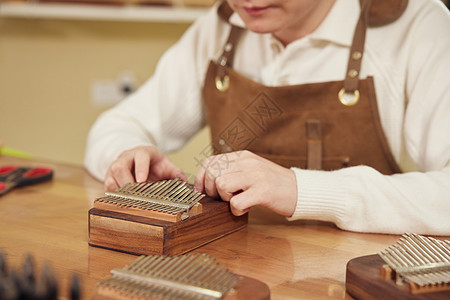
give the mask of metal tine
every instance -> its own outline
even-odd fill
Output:
[[[152,210],[156,207],[161,206],[161,204],[150,202],[146,202],[142,204],[142,208],[146,209],[150,209]]]
[[[160,197],[160,195],[165,193],[166,190],[174,184],[176,183],[171,180],[167,180],[163,187],[160,189],[159,189],[152,194],[153,197]]]
[[[120,201],[117,201],[120,203],[127,206],[134,206],[134,205],[136,201],[131,199],[120,199]]]
[[[191,198],[190,202],[192,203],[197,202],[200,200],[204,197],[205,197],[205,195],[197,192],[194,192],[194,193]]]
[[[196,260],[193,264],[194,265],[191,274],[190,273],[188,277],[186,275],[185,281],[192,285],[201,285],[202,282],[198,282],[197,278],[203,274],[208,270],[208,266],[210,265],[212,261],[207,259],[204,254],[198,256]]]
[[[151,190],[148,190],[148,196],[151,196],[158,191],[164,187],[167,182],[167,180],[164,180],[160,181],[154,182],[154,184]]]
[[[424,249],[434,262],[441,262],[441,259],[438,254],[437,256],[432,246],[428,243],[426,238],[423,237],[416,234],[411,234],[413,240],[414,240],[423,247],[421,248]]]
[[[189,282],[189,277],[195,272],[199,269],[203,268],[202,267],[201,260],[199,263],[199,258],[201,259],[200,255],[196,255],[195,259],[192,261],[191,268],[182,274],[179,278],[180,281],[185,282]]]
[[[446,248],[444,242],[434,238],[430,237],[429,239],[430,243],[434,245],[439,252],[443,256],[445,261],[450,262],[450,248]]]
[[[145,195],[148,191],[152,189],[154,184],[152,183],[141,183],[137,185],[141,186],[140,187],[140,188],[135,190],[133,194],[141,196],[145,196]]]
[[[406,269],[408,270],[412,267],[410,263],[406,260],[404,259],[403,254],[399,251],[395,250],[397,251],[391,251],[391,253],[390,253],[392,256],[397,262],[398,267],[394,269],[398,272],[399,272]]]
[[[119,189],[117,192],[121,193],[125,195],[130,195],[135,194],[137,190],[139,190],[142,186],[138,184],[134,183],[128,185],[127,189]]]
[[[179,202],[182,203],[189,203],[189,204],[191,203],[193,198],[194,198],[193,192],[192,191],[182,199],[181,198]]]
[[[190,197],[185,197],[182,201],[193,203],[198,202],[202,197],[203,199],[204,195],[199,193],[193,190],[189,196]]]
[[[427,278],[427,283],[430,284],[436,284],[441,283],[441,280],[439,272],[435,272],[437,273],[432,273],[420,274],[424,276],[423,277]]]
[[[150,202],[146,204],[143,207],[146,209],[156,211],[160,211],[165,209],[166,207],[166,206],[156,203],[152,203]]]
[[[226,273],[219,279],[221,280],[216,283],[216,289],[224,292],[229,289],[229,286],[235,279],[234,275],[232,274],[227,270],[226,269]]]
[[[142,256],[140,257],[144,257],[138,261],[137,260],[135,264],[131,264],[124,269],[130,271],[134,272],[141,273],[149,266],[147,265],[149,265],[157,261],[157,260],[161,258],[158,256]]]
[[[397,245],[395,245],[388,248],[391,249],[391,254],[396,260],[400,265],[400,267],[410,267],[411,265],[401,257],[404,255],[399,250]]]
[[[400,239],[404,242],[403,247],[407,249],[412,253],[410,254],[414,254],[414,258],[415,256],[421,264],[426,264],[430,263],[430,259],[425,256],[423,252],[424,251],[420,251],[421,249],[416,247],[408,240],[404,240]]]
[[[445,253],[443,253],[441,249],[435,244],[430,240],[420,236],[416,237],[421,240],[422,240],[423,243],[426,244],[430,252],[432,252],[436,260],[436,262],[448,262],[448,256],[446,257]]]
[[[127,270],[131,270],[129,271],[139,268],[139,264],[140,265],[143,263],[145,263],[146,257],[145,255],[142,255],[137,258],[137,259],[127,266],[124,268]]]
[[[181,213],[185,211],[185,209],[179,207],[173,206],[168,206],[165,208],[165,212],[167,213],[174,214]]]
[[[142,273],[143,276],[155,276],[159,271],[161,267],[163,267],[167,259],[167,257],[165,256],[159,256],[149,264],[145,264],[147,265],[143,266]]]
[[[159,277],[167,279],[168,278],[172,275],[173,270],[177,268],[183,261],[184,260],[182,256],[174,256],[176,257],[172,257],[168,263],[166,264],[166,268],[159,273],[158,276]]]
[[[403,257],[408,261],[411,267],[416,267],[421,265],[421,263],[420,259],[416,256],[414,252],[407,248],[401,248],[403,249],[398,249],[399,253]]]
[[[176,197],[172,197],[171,201],[178,203],[182,203],[181,199],[187,195],[189,195],[191,192],[189,188],[190,187],[185,186],[177,193]]]
[[[216,263],[214,267],[214,268],[209,276],[209,280],[205,282],[205,287],[210,288],[213,286],[213,281],[216,280],[220,273],[221,269],[221,267],[219,263]]]
[[[228,277],[224,283],[223,284],[226,288],[228,290],[230,289],[240,280],[238,276],[230,273]]]
[[[179,282],[182,282],[183,275],[190,270],[190,266],[192,263],[192,261],[194,261],[198,255],[196,254],[191,254],[193,255],[188,255],[188,258],[183,262],[185,263],[181,264],[173,271],[173,276],[170,277],[171,278]],[[177,275],[175,276],[174,276],[175,274]]]
[[[180,194],[181,193],[182,193],[187,190],[191,190],[190,189],[186,184],[184,181],[182,185],[181,183],[180,186],[179,186],[177,191],[173,193],[172,197],[175,199],[178,199]]]
[[[385,262],[390,266],[395,269],[397,267],[399,267],[397,260],[394,258],[393,257],[389,251],[381,251],[380,254]]]
[[[123,192],[128,190],[132,184],[133,183],[128,183],[117,190],[120,192]]]
[[[135,190],[133,194],[138,195],[145,195],[148,190],[152,189],[152,188],[154,184],[153,183],[149,183],[145,182],[147,183],[138,183],[139,188]]]
[[[139,194],[139,192],[147,185],[144,183],[140,184],[138,183],[134,183],[133,186],[133,188],[128,190],[127,193],[130,194]]]
[[[180,258],[177,265],[175,266],[174,267],[168,275],[167,273],[167,278],[172,280],[176,280],[176,282],[179,278],[178,277],[181,271],[187,267],[189,267],[189,265],[193,258],[194,258],[193,255],[184,255],[182,256],[178,256],[182,258]]]
[[[428,280],[424,279],[422,275],[423,274],[412,274],[410,275],[404,276],[403,279],[406,280],[411,281],[419,285],[419,286],[423,286],[427,284]]]
[[[148,272],[148,270],[152,270],[152,269],[157,267],[161,262],[163,258],[164,257],[158,256],[148,256],[142,261],[140,265],[136,266],[133,270],[129,270],[140,275],[141,276],[146,276]]]
[[[196,274],[190,278],[192,283],[199,284],[204,282],[203,279],[213,270],[214,266],[215,260],[205,255],[204,260],[205,260],[204,264],[204,268]]]
[[[125,192],[128,194],[134,194],[139,193],[139,192],[143,187],[144,189],[145,184],[143,183],[133,183],[132,187]]]
[[[191,195],[192,191],[190,188],[188,188],[181,194],[180,194],[177,200],[180,202],[183,202],[185,198],[189,197]]]
[[[212,288],[217,288],[218,285],[223,277],[228,271],[227,269],[222,266],[219,266],[218,269],[218,271],[214,278],[209,282],[209,287]]]
[[[146,195],[150,195],[155,191],[162,187],[166,182],[166,180],[162,180],[164,181],[158,181],[150,183],[150,185],[146,191]]]
[[[408,238],[407,239],[413,247],[423,255],[424,260],[426,260],[428,264],[429,263],[435,262],[433,258],[427,249],[422,245],[421,241],[417,239],[410,235],[406,237]],[[415,245],[416,247],[413,246]]]
[[[209,276],[203,282],[204,286],[211,289],[214,288],[214,282],[220,274],[221,269],[219,264],[216,264],[212,270],[211,271]]]
[[[198,195],[193,199],[196,203],[197,202],[203,198],[205,197],[205,195],[200,193],[196,194]]]
[[[169,199],[173,198],[172,196],[173,192],[180,188],[181,184],[184,182],[180,179],[175,179],[171,185],[167,187],[167,189],[159,196],[162,197],[164,199]]]
[[[149,197],[153,192],[161,188],[166,182],[167,181],[159,181],[161,182],[157,182],[149,183],[149,184],[145,186],[145,188],[140,190],[138,195],[145,197]]]
[[[164,262],[163,266],[159,269],[157,273],[154,274],[154,276],[159,278],[166,279],[167,277],[167,273],[168,269],[172,268],[173,264],[176,264],[178,260],[176,257],[167,257]]]
[[[216,290],[222,290],[224,285],[224,282],[226,278],[229,274],[229,271],[225,268],[221,266],[217,274],[209,283],[209,288]]]
[[[426,274],[429,275],[430,279],[430,282],[431,280],[433,284],[435,284],[446,283],[443,280],[442,272],[432,272],[434,273],[430,273]]]
[[[203,199],[204,195],[194,195],[196,194],[193,195],[188,199],[183,200],[183,203],[190,203],[188,204],[197,203],[202,197]]]
[[[177,192],[173,194],[173,198],[177,200],[178,202],[182,202],[182,199],[186,197],[188,195],[193,193],[194,192],[192,187],[188,186],[184,181],[180,186],[180,188]]]
[[[181,188],[179,183],[178,182],[174,182],[176,183],[172,185],[165,190],[164,193],[159,196],[162,199],[167,200],[171,200],[175,199],[173,196],[174,193]]]
[[[416,280],[413,282],[419,283],[422,285],[430,284],[434,284],[436,283],[436,279],[434,275],[431,273],[424,273],[418,272],[416,273],[409,276],[409,277]]]
[[[197,261],[200,255],[201,254],[195,253],[191,255],[190,254],[190,259],[188,264],[187,267],[179,270],[176,279],[177,281],[186,283],[187,282],[186,278],[197,268],[198,264],[198,262]]]

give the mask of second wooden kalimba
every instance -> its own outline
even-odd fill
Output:
[[[382,251],[377,255],[372,255],[355,258],[348,262],[347,266],[346,283],[347,292],[357,299],[378,299],[437,300],[450,299],[450,242],[411,233],[405,235],[395,244]]]
[[[216,299],[233,300],[270,300],[270,290],[266,284],[258,280],[248,277],[234,274],[209,255],[196,253],[176,256],[141,256],[129,265],[121,269],[117,268],[111,271],[112,276],[98,283],[97,290],[93,300],[148,300],[152,299],[165,300],[212,300]]]

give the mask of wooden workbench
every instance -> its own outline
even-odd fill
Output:
[[[96,282],[110,277],[110,269],[121,268],[135,260],[136,256],[124,253],[88,246],[88,210],[95,198],[103,195],[103,185],[91,177],[82,167],[35,160],[25,160],[4,156],[0,158],[0,165],[43,166],[54,168],[54,177],[52,181],[13,190],[0,198],[0,251],[6,254],[9,265],[19,269],[28,253],[33,255],[39,269],[46,261],[51,265],[61,283],[60,289],[63,294],[63,299],[68,297],[68,287],[72,274],[78,274],[82,282],[82,299],[90,299],[96,291]],[[199,248],[193,251],[210,254],[216,258],[233,272],[263,281],[270,287],[272,299],[352,299],[345,292],[345,275],[347,262],[352,258],[376,253],[397,241],[400,236],[356,233],[343,231],[328,223],[305,221],[288,222],[283,218],[263,209],[253,209],[250,213],[249,224],[246,229],[237,232]]]

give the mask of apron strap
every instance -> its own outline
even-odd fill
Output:
[[[231,27],[229,35],[223,51],[221,55],[218,60],[220,67],[215,79],[217,89],[224,92],[228,89],[229,85],[229,78],[225,67],[232,67],[235,47],[237,44],[239,38],[244,29],[240,27],[234,25],[230,23]],[[229,23],[229,19],[233,13],[233,11],[227,3],[224,0],[218,8],[218,13],[220,17],[224,20]]]
[[[223,0],[219,7],[218,8],[218,13],[220,17],[224,20],[228,22],[229,19],[234,12],[225,0]]]
[[[306,122],[306,128],[307,150],[307,166],[306,164],[307,169],[322,170],[322,140],[321,125],[320,120],[312,119],[307,119]]]
[[[361,6],[361,13],[355,29],[347,67],[346,76],[344,80],[343,88],[341,90],[338,95],[342,104],[347,105],[353,105],[357,103],[359,99],[359,92],[358,88],[359,84],[359,76],[362,58],[364,53],[364,48],[366,32],[368,22],[371,0],[360,0]]]

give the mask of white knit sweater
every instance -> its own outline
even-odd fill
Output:
[[[450,13],[439,0],[410,0],[408,8],[399,20],[386,26],[368,29],[360,78],[374,76],[381,122],[394,157],[405,173],[386,176],[369,167],[359,166],[330,172],[295,169],[298,187],[298,203],[294,214],[290,219],[310,219],[334,222],[340,228],[353,231],[387,233],[417,232],[415,233],[450,235]],[[103,179],[110,164],[122,151],[140,145],[155,145],[164,152],[170,152],[180,148],[205,125],[201,89],[209,60],[219,57],[229,31],[229,25],[221,22],[214,7],[191,26],[180,40],[163,55],[153,76],[133,95],[100,116],[89,134],[85,162],[87,169],[99,179]],[[359,0],[337,0],[327,17],[313,33],[284,47],[269,34],[257,34],[247,31],[241,36],[235,54],[233,68],[253,80],[272,86],[340,80],[344,79],[353,32],[359,13]],[[233,15],[231,21],[244,26],[237,15]]]

